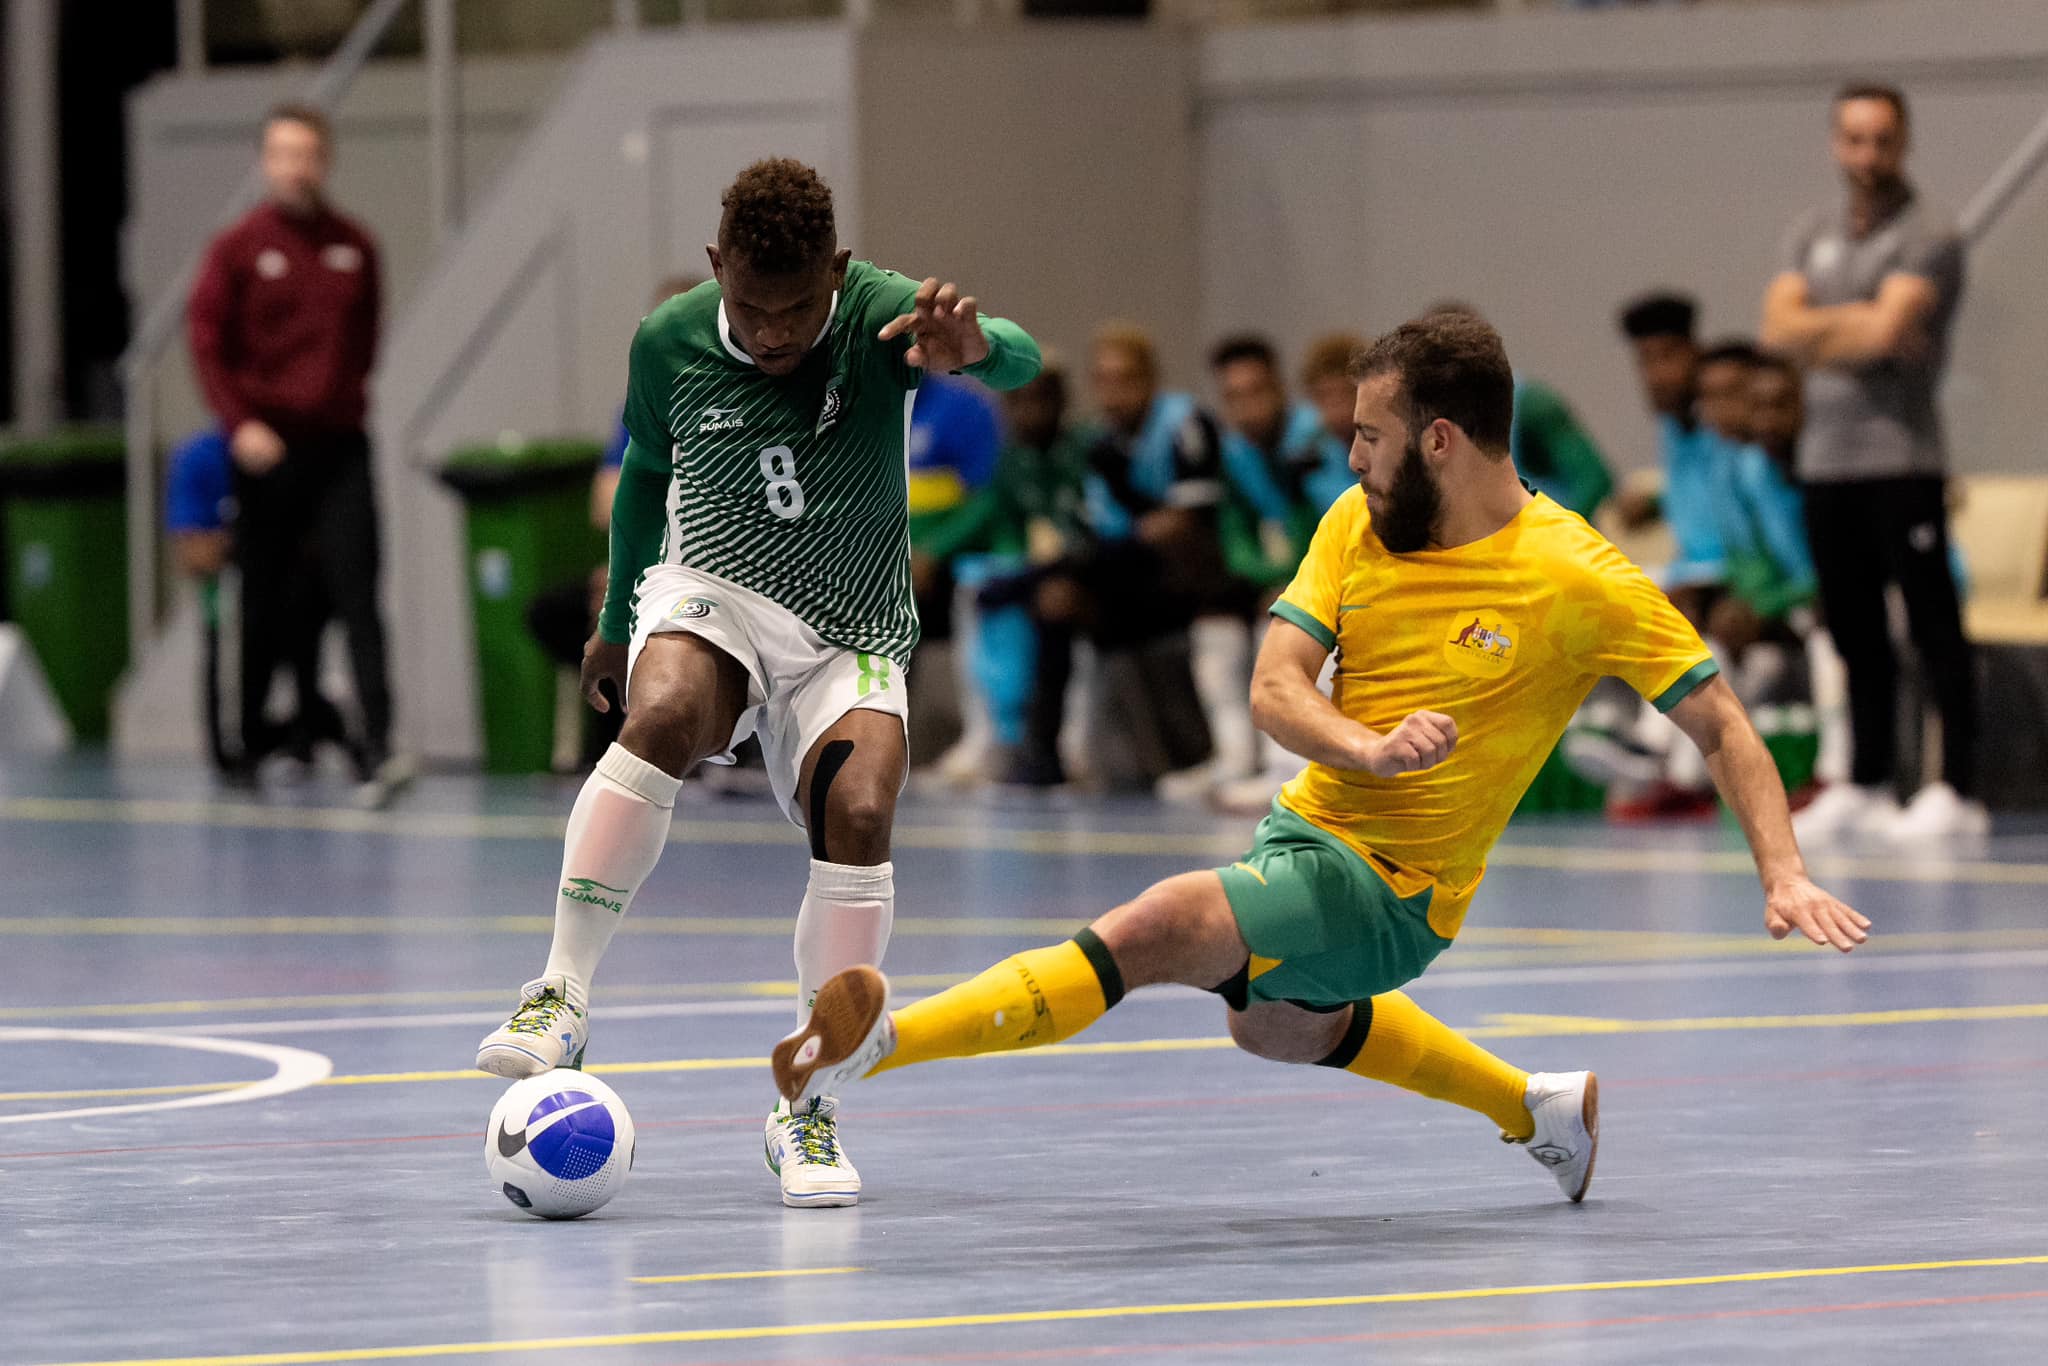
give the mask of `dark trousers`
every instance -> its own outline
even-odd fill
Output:
[[[384,633],[377,597],[380,562],[379,534],[367,439],[361,432],[287,440],[289,454],[278,468],[258,478],[237,471],[237,555],[241,570],[242,653],[240,687],[245,728],[258,725],[276,668],[287,663],[304,672],[308,639],[317,641],[317,625],[331,612],[345,627],[361,716],[363,750],[372,762],[388,751],[391,714]]]
[[[1896,779],[1898,664],[1890,641],[1885,594],[1890,583],[1899,585],[1906,609],[1910,634],[1942,722],[1944,779],[1965,797],[1974,795],[1978,713],[1973,652],[1964,635],[1957,588],[1951,570],[1944,481],[1936,477],[1807,484],[1804,491],[1806,521],[1826,625],[1847,670],[1853,741],[1852,779],[1860,785],[1887,785]]]

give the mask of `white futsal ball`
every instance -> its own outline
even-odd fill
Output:
[[[485,1138],[485,1159],[490,1178],[510,1202],[537,1216],[552,1219],[576,1218],[600,1208],[616,1194],[633,1165],[635,1126],[620,1097],[606,1084],[577,1070],[557,1069],[515,1082],[494,1106]]]

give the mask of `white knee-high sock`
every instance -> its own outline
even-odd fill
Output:
[[[807,889],[797,920],[794,946],[799,988],[798,1023],[808,1020],[817,990],[836,973],[861,964],[879,965],[887,944],[893,922],[893,863],[868,866],[845,865],[812,859]]]
[[[1209,617],[1197,619],[1190,629],[1191,667],[1196,691],[1211,733],[1214,769],[1221,774],[1239,777],[1252,771],[1255,757],[1255,735],[1249,707],[1251,644],[1248,624],[1236,618]]]
[[[581,791],[569,818],[562,873],[556,904],[554,937],[544,976],[562,975],[570,1002],[586,1008],[590,981],[635,893],[654,868],[667,839],[680,781],[613,743]]]

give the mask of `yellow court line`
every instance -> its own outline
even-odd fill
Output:
[[[248,1081],[216,1083],[162,1085],[141,1087],[0,1093],[0,1103],[113,1098],[121,1098],[197,1094],[238,1089],[250,1085]]]
[[[63,1363],[59,1366],[320,1366],[324,1363],[390,1360],[674,1344],[798,1338],[1126,1318],[1324,1309],[1781,1282],[1947,1270],[1973,1270],[2048,1264],[2048,1256],[2018,1256],[1742,1272],[1691,1276],[1308,1297],[1106,1306],[711,1329],[699,1329],[509,1341],[488,1341],[237,1355]]]
[[[2048,1018],[2048,1002],[2003,1005],[1940,1007],[1824,1014],[1637,1019],[1538,1015],[1487,1015],[1483,1023],[1460,1031],[1468,1039],[1497,1039],[1818,1028],[1847,1028]],[[1237,1046],[1227,1035],[1070,1043],[945,1060],[950,1062],[1226,1050]],[[764,1069],[770,1065],[767,1057],[713,1057],[591,1064],[585,1070],[598,1076]],[[344,1086],[499,1080],[472,1069],[331,1075],[312,1086]],[[0,1093],[0,1103],[190,1093],[231,1089],[240,1082],[93,1091]]]
[[[868,1269],[861,1267],[833,1267],[825,1268],[790,1269],[635,1277],[630,1278],[632,1283],[644,1285],[821,1276],[859,1273]]]
[[[1729,1017],[1700,1017],[1641,1020],[1519,1014],[1487,1015],[1489,1022],[1517,1031],[1517,1038],[1547,1034],[1579,1035],[1623,1033],[1634,1034],[1814,1028],[1846,1028],[1927,1023],[2048,1018],[2048,1004],[1918,1008],[1816,1015],[1776,1015]],[[1464,1032],[1471,1036],[1505,1037],[1485,1034],[1486,1026]]]
[[[561,817],[502,813],[364,812],[344,808],[286,807],[192,800],[21,797],[0,799],[0,819],[50,823],[114,823],[383,834],[446,839],[560,839],[566,825]],[[1185,856],[1206,860],[1242,853],[1250,830],[1205,833],[900,826],[891,836],[898,847],[1075,855]],[[1489,858],[1494,866],[1589,872],[1698,873],[1752,876],[1755,870],[1748,854],[1735,850],[1624,849],[1506,843],[1496,846]],[[1810,860],[1818,875],[1839,880],[2048,886],[2048,863],[1851,858],[1824,856]],[[671,830],[671,842],[798,846],[801,838],[791,827],[772,822],[701,820],[682,815]]]

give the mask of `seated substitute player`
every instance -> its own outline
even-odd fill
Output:
[[[947,991],[888,1014],[886,980],[871,966],[844,971],[821,988],[810,1021],[774,1049],[777,1087],[798,1100],[868,1073],[935,1059],[1050,1044],[1080,1032],[1135,987],[1172,982],[1210,988],[1230,1003],[1230,1032],[1241,1047],[1264,1058],[1337,1067],[1476,1110],[1551,1170],[1570,1200],[1583,1198],[1597,1153],[1597,1085],[1591,1072],[1525,1074],[1422,1012],[1398,987],[1418,977],[1459,931],[1495,838],[1596,676],[1614,673],[1666,708],[1700,747],[1749,839],[1765,889],[1767,929],[1848,950],[1865,939],[1868,922],[1807,879],[1773,763],[1692,627],[1638,569],[1578,517],[1525,490],[1507,457],[1514,384],[1500,339],[1480,318],[1450,314],[1409,323],[1379,341],[1357,362],[1356,438],[1350,460],[1361,481],[1326,515],[1300,572],[1276,608],[1252,689],[1259,724],[1313,763],[1279,798],[1242,862],[1166,880],[1060,945],[1022,953]],[[1330,650],[1340,653],[1332,698],[1314,686]]]
[[[597,631],[585,648],[583,690],[601,712],[611,705],[600,686],[623,687],[625,725],[582,790],[569,819],[550,959],[507,1024],[480,1042],[476,1066],[512,1078],[580,1063],[588,1043],[590,981],[623,915],[664,849],[680,779],[700,762],[732,763],[734,745],[758,732],[775,796],[790,819],[808,830],[812,862],[794,933],[801,1019],[817,986],[840,969],[880,958],[893,921],[892,818],[907,767],[903,667],[917,639],[908,547],[905,443],[909,402],[924,371],[966,371],[997,390],[1028,382],[1040,369],[1038,346],[1014,323],[977,317],[976,300],[932,279],[921,285],[862,261],[838,246],[831,192],[813,169],[789,159],[752,164],[724,194],[717,244],[707,249],[715,279],[661,305],[641,323],[631,348],[625,421],[630,438],[613,507],[608,587]],[[837,1142],[834,1101],[825,1096],[794,1112],[779,1104],[767,1123],[766,1155],[790,1206],[856,1204],[861,1181]]]

